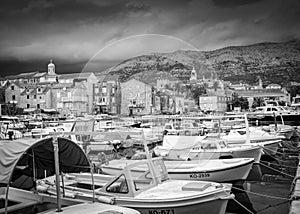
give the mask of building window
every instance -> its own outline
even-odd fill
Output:
[[[37,104],[37,108],[39,109],[40,108],[40,104]]]
[[[107,93],[107,88],[106,87],[102,87],[102,92],[103,94]]]
[[[57,98],[60,98],[60,92],[57,93]]]
[[[38,92],[41,92],[41,88],[38,88]]]
[[[39,99],[42,99],[42,96],[40,96]]]
[[[12,84],[11,89],[12,90],[14,90],[14,86]]]
[[[34,99],[38,98],[36,97],[38,96],[34,95]]]
[[[30,104],[27,104],[27,108],[30,108]]]
[[[15,100],[15,95],[12,95],[12,100]]]
[[[30,97],[31,96],[27,95],[27,99],[30,99]]]

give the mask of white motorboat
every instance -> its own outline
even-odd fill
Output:
[[[35,128],[31,130],[31,134],[32,138],[41,138],[49,136],[50,133],[53,132],[61,132],[65,131],[64,128],[65,127],[59,126],[48,126],[50,127],[39,128]]]
[[[204,213],[216,213],[221,214],[225,213],[228,200],[234,198],[230,192],[232,186],[213,182],[204,181],[170,180],[164,164],[161,158],[141,160],[135,163],[128,165],[116,176],[97,174],[92,175],[87,173],[74,173],[66,175],[64,179],[64,189],[75,198],[82,199],[89,199],[92,197],[91,184],[93,180],[96,187],[95,191],[97,200],[136,209],[143,214],[156,213],[168,213],[185,214],[196,213],[200,210]],[[140,175],[133,173],[134,169],[141,165],[146,168],[145,172]],[[53,184],[48,177],[48,181],[44,183],[46,191],[51,191]]]
[[[222,139],[219,136],[219,134],[213,135],[211,134],[204,137],[198,136],[164,136],[163,145],[155,147],[153,151],[158,156],[162,156],[166,160],[202,160],[213,159],[236,158],[254,158],[255,163],[259,163],[262,153],[262,147],[258,145],[247,144],[229,145]]]
[[[295,133],[296,132],[295,127],[294,127],[290,125],[280,124],[270,124],[267,126],[263,126],[262,129],[263,130],[270,133],[271,134],[278,134],[282,136],[286,139],[291,139],[291,138]]]
[[[225,140],[226,140],[228,144],[240,144],[245,143],[248,139],[249,138],[249,141],[252,143],[257,143],[271,141],[280,141],[285,138],[284,136],[275,134],[272,134],[265,131],[260,128],[254,127],[249,127],[249,136],[247,134],[247,128],[235,129],[230,130],[228,134],[220,137]]]
[[[238,129],[234,130],[230,130],[230,132],[226,135],[220,137],[225,140],[228,144],[229,145],[239,145],[237,144],[248,145],[246,144],[256,145],[262,147],[264,152],[267,154],[271,155],[275,155],[279,147],[279,145],[285,137],[283,135],[273,134],[267,132],[261,129],[261,128],[250,127],[248,128]]]
[[[252,167],[254,160],[253,158],[234,158],[232,159],[221,159],[189,161],[164,161],[169,175],[170,179],[181,180],[199,180],[203,181],[226,182],[230,182],[244,180],[247,178],[250,171]],[[141,160],[126,160],[120,159],[110,161],[109,164],[101,166],[101,172],[105,174],[116,175],[124,168],[129,164],[138,162]],[[133,173],[137,176],[142,175],[146,169],[142,167],[137,167],[133,169]]]

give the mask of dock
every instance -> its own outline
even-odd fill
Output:
[[[300,212],[300,162],[298,162],[298,166],[296,174],[292,184],[293,186],[291,194],[291,202],[289,212],[289,214],[299,214]],[[298,160],[300,160],[300,156],[299,154]]]

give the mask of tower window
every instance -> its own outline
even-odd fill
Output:
[[[15,100],[15,95],[12,95],[12,100]]]
[[[30,99],[30,97],[31,96],[27,95],[27,99]]]
[[[12,84],[11,89],[12,90],[14,90],[14,86]]]

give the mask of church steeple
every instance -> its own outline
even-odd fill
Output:
[[[190,81],[194,81],[197,80],[197,73],[194,67],[193,68],[191,72],[190,79]]]
[[[48,75],[56,75],[55,70],[55,66],[52,59],[51,59],[49,64],[48,65]]]

